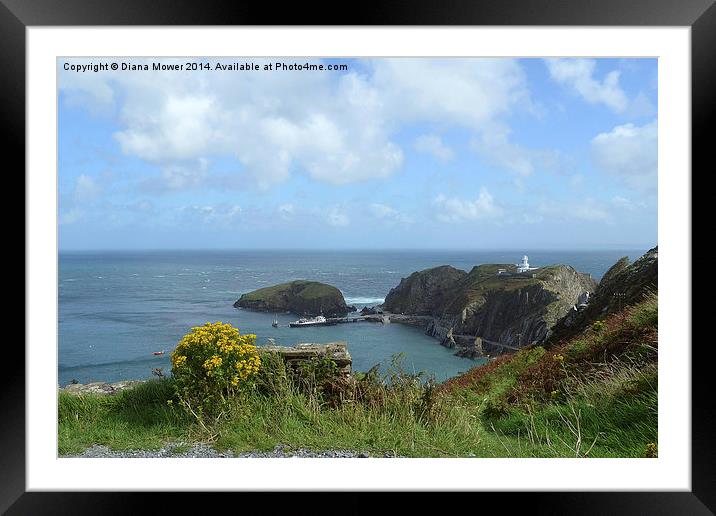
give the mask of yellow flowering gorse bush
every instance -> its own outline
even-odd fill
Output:
[[[172,370],[179,397],[187,408],[204,413],[211,412],[220,407],[223,401],[240,390],[251,386],[253,378],[261,369],[261,359],[255,345],[256,335],[252,334],[241,335],[238,329],[221,322],[214,322],[192,328],[190,333],[185,335],[171,354]]]

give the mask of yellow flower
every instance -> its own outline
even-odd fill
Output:
[[[199,371],[192,370],[198,366],[206,376],[218,382],[213,388],[225,388],[230,385],[235,387],[259,371],[261,363],[255,343],[257,335],[253,334],[241,335],[238,329],[219,321],[214,323],[208,322],[200,326],[193,327],[190,333],[184,335],[171,355],[174,375],[178,378],[185,376],[187,381]]]
[[[204,369],[208,371],[210,371],[222,365],[223,360],[220,356],[216,355],[215,355],[205,361],[203,365]]]

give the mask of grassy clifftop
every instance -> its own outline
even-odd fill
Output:
[[[514,274],[515,266],[502,264],[485,264],[473,268],[467,276],[454,286],[452,295],[453,299],[446,309],[447,313],[459,313],[467,306],[476,302],[483,302],[489,293],[498,291],[509,292],[519,290],[530,286],[541,285],[547,289],[559,294],[564,290],[568,281],[577,285],[579,290],[587,290],[594,287],[594,283],[586,277],[567,265],[553,265],[545,266],[525,274]],[[506,269],[509,275],[497,275],[498,269]]]
[[[278,300],[289,291],[293,291],[295,296],[307,299],[315,299],[340,294],[339,290],[333,286],[313,281],[298,280],[259,289],[246,294],[242,295],[242,299],[251,300]]]

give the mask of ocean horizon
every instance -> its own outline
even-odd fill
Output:
[[[296,315],[253,312],[233,307],[233,303],[244,293],[263,287],[298,279],[321,281],[339,287],[348,305],[359,308],[381,304],[389,291],[412,272],[441,265],[450,265],[467,271],[482,263],[518,263],[525,253],[534,267],[566,263],[598,280],[623,255],[635,260],[649,248],[627,249],[549,249],[452,250],[386,249],[377,250],[345,249],[325,250],[291,249],[234,250],[230,249],[154,250],[61,250],[58,255],[58,383],[63,386],[70,382],[111,381],[151,378],[153,369],[160,368],[167,375],[170,370],[169,353],[191,327],[214,321],[230,322],[242,332],[257,334],[257,345],[266,344],[270,338],[280,345],[293,345],[303,342],[322,343],[341,340],[347,342],[354,370],[364,371],[378,363],[385,370],[394,355],[401,354],[403,367],[410,372],[422,371],[441,381],[480,364],[476,361],[459,357],[417,328],[396,324],[351,324],[325,327],[287,328]],[[270,326],[275,316],[279,321],[278,329]],[[154,351],[164,351],[165,355],[155,356]]]

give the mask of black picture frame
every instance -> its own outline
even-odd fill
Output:
[[[25,168],[25,29],[32,26],[144,25],[453,25],[574,26],[690,26],[692,47],[692,172],[692,193],[709,196],[700,203],[692,201],[693,223],[707,216],[706,207],[713,206],[714,194],[700,183],[713,173],[708,128],[715,126],[714,89],[716,82],[716,7],[713,0],[515,0],[488,1],[443,0],[439,3],[428,0],[364,2],[339,9],[335,3],[286,3],[280,7],[266,2],[157,0],[150,2],[139,0],[105,1],[89,0],[0,0],[0,92],[6,163],[11,156],[17,167]],[[691,492],[529,493],[480,494],[480,506],[498,496],[529,505],[531,513],[609,514],[713,514],[716,509],[716,448],[712,437],[716,422],[710,384],[710,345],[692,345],[692,488]],[[25,487],[25,355],[20,351],[15,368],[5,370],[0,398],[2,409],[0,428],[0,511],[9,514],[121,514],[152,509],[139,495],[123,493],[27,493]],[[363,504],[354,492],[340,503],[348,511]],[[706,307],[693,303],[692,321],[707,320]],[[708,254],[698,255],[692,251],[693,270],[707,266]],[[162,508],[168,511],[169,496],[162,495]],[[414,496],[412,501],[422,505],[422,497]]]

